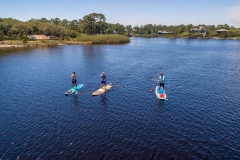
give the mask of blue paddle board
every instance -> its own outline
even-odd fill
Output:
[[[66,92],[65,93],[66,96],[72,94],[77,93],[83,86],[83,84],[79,84],[79,85],[76,86],[78,87],[75,86],[70,89]]]
[[[156,95],[158,99],[165,100],[167,98],[166,95],[166,94],[162,87],[156,86],[155,89],[155,95]]]

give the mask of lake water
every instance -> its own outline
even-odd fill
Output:
[[[48,48],[0,50],[0,86],[1,90],[0,97],[0,159],[4,160],[9,159],[107,159],[240,159],[240,153],[240,57],[240,41],[226,40],[171,39],[157,38],[146,39],[142,38],[131,38],[131,43],[122,45],[95,45],[91,46],[71,45]],[[164,101],[159,101],[151,90],[155,85],[160,72],[165,74],[166,81],[165,88],[168,100]],[[113,82],[114,86],[111,91],[102,96],[92,97],[91,93],[100,87],[100,74],[104,71],[107,76],[107,83]],[[71,74],[74,70],[77,74],[78,82],[84,85],[79,95],[64,96],[64,94],[71,86]]]

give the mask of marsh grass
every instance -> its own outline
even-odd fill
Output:
[[[29,40],[25,43],[30,45],[41,44],[41,43],[44,44],[57,44],[60,42],[57,40]],[[4,44],[9,45],[11,44],[20,45],[24,43],[23,40],[6,40],[5,39]]]
[[[129,38],[125,36],[121,35],[95,35],[91,36],[85,35],[80,35],[76,38],[74,38],[67,40],[29,40],[25,41],[21,40],[6,40],[1,42],[0,44],[7,46],[10,45],[8,46],[16,45],[20,47],[21,46],[49,46],[65,44],[70,45],[70,44],[83,45],[102,44],[119,44],[126,43],[130,42]]]
[[[90,35],[92,36],[86,35],[81,35],[77,37],[76,40],[79,41],[83,42],[87,42],[91,41],[93,45],[94,44],[114,44],[129,43],[130,41],[128,37],[121,35]]]

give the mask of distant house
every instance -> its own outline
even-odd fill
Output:
[[[160,30],[156,33],[161,34],[171,34],[173,32],[163,31]]]
[[[228,30],[226,29],[220,29],[216,31],[220,34],[222,32],[228,32]]]
[[[31,40],[40,40],[51,39],[45,35],[27,35],[27,38]]]
[[[52,36],[40,35],[26,35],[26,37],[30,40],[56,40],[60,38]]]
[[[190,29],[191,32],[202,33],[202,31],[205,31],[206,33],[205,27],[201,26],[198,28],[194,28]]]
[[[132,33],[130,33],[126,36],[131,37],[132,37]]]
[[[190,31],[195,32],[199,32],[201,30],[198,28],[193,28],[191,29],[190,30]]]
[[[201,26],[198,27],[200,28],[194,28],[190,29],[190,32],[200,34],[202,34],[203,37],[207,36],[206,35],[206,31],[205,27]]]

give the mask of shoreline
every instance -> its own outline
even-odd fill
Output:
[[[16,40],[10,40],[6,41],[1,41],[0,44],[0,48],[14,48],[31,47],[49,46],[55,46],[72,45],[91,45],[95,44],[91,41],[82,42],[70,41],[66,41],[62,42],[54,41],[55,42],[50,41],[43,43],[35,41],[28,41],[28,43],[23,43],[22,41]],[[196,38],[178,37],[161,37],[164,38],[178,38],[183,39],[181,38],[188,39],[208,39],[225,40],[240,40],[240,38],[221,38],[217,37],[209,38]],[[133,36],[131,37],[137,37],[144,38],[146,37],[138,36]],[[150,38],[156,38],[154,37],[147,37]]]
[[[0,48],[5,48],[18,47],[24,47],[26,45],[8,45],[0,44]]]
[[[8,44],[8,40],[6,45],[4,42],[7,42],[5,41],[4,41],[3,40],[3,44],[0,44],[0,48],[15,48],[30,47],[48,46],[56,46],[71,45],[90,45],[94,44],[90,41],[86,42],[74,42],[70,41],[68,42],[64,42],[48,43],[30,43],[20,44],[19,41],[15,43],[13,42],[15,41],[11,41],[11,44]]]
[[[157,37],[172,39],[179,39],[177,38],[182,39],[211,39],[226,40],[240,40],[240,37],[223,38],[221,37],[178,37],[170,36],[164,35],[166,36],[162,35],[134,35],[130,36],[133,37],[148,38],[159,38]]]

